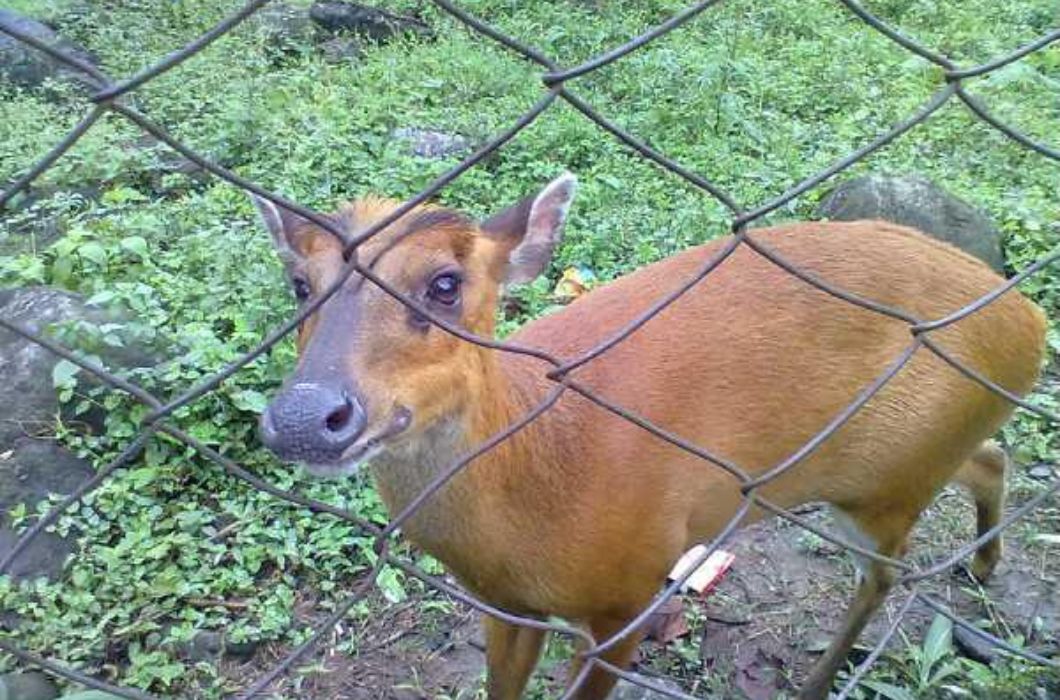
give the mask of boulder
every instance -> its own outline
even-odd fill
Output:
[[[30,187],[17,194],[0,213],[4,220],[0,228],[0,257],[17,256],[22,254],[35,255],[66,235],[71,215],[76,212],[84,212],[89,204],[99,199],[100,191],[98,186],[87,184],[82,186],[59,186]]]
[[[471,141],[461,135],[432,130],[409,127],[402,127],[392,131],[390,135],[393,140],[401,142],[412,155],[427,158],[442,158],[469,150],[472,146]]]
[[[203,630],[196,633],[191,639],[175,644],[175,650],[181,658],[194,662],[215,662],[222,658],[241,660],[246,660],[252,657],[260,646],[260,642],[255,640],[248,640],[239,642],[229,639],[225,633],[211,630]]]
[[[0,327],[0,452],[9,449],[12,442],[19,437],[49,435],[60,407],[54,387],[52,372],[60,359],[49,350]],[[48,333],[53,324],[82,321],[94,326],[102,324],[120,322],[114,315],[86,304],[78,295],[62,290],[40,286],[0,290],[0,318],[16,323],[37,333]],[[123,347],[104,346],[91,348],[109,367],[122,368],[154,366],[155,361],[144,349],[131,329],[122,327],[114,332],[123,343]],[[81,416],[66,416],[89,430],[99,432],[103,426],[103,415],[89,413]]]
[[[1055,471],[1052,465],[1046,464],[1036,464],[1029,467],[1026,473],[1030,478],[1043,481],[1051,481],[1055,476]]]
[[[11,447],[0,452],[0,559],[10,552],[20,535],[11,527],[9,511],[18,504],[25,504],[29,513],[35,512],[37,504],[52,494],[67,495],[96,473],[90,465],[51,441],[21,438]],[[10,572],[16,578],[45,576],[52,579],[59,578],[65,559],[74,550],[75,542],[52,533],[43,532],[36,536],[14,562]]]
[[[345,36],[335,36],[325,41],[319,45],[319,49],[325,61],[332,64],[338,64],[356,61],[362,56],[363,51],[360,43],[356,38]]]
[[[400,28],[402,22],[412,22],[414,27],[421,27],[417,21],[361,6],[350,6],[343,3],[318,3],[313,17],[309,7],[298,7],[282,2],[268,5],[254,15],[254,25],[265,42],[266,51],[276,60],[310,50],[317,50],[328,63],[337,64],[358,60],[363,53],[362,40],[364,35],[378,42],[390,37],[383,27],[391,27],[395,34],[408,30]]]
[[[0,558],[11,550],[18,538],[8,514],[17,504],[25,504],[29,513],[35,512],[37,504],[51,494],[67,495],[95,473],[91,466],[51,440],[32,438],[51,435],[56,415],[62,415],[53,380],[53,370],[60,359],[45,348],[5,329],[0,329]],[[92,327],[118,321],[113,314],[88,305],[76,294],[46,287],[27,287],[0,290],[0,317],[42,334],[49,334],[54,323],[83,321]],[[74,542],[46,532],[40,534],[15,562],[12,572],[16,577],[60,576],[65,558],[74,550]],[[109,368],[151,367],[155,359],[141,348],[131,328],[119,325],[112,332],[123,343],[121,347],[104,346],[91,348]],[[104,417],[99,411],[78,416],[66,415],[64,420],[86,430],[102,432]],[[87,388],[95,382],[83,371],[79,376]]]
[[[306,8],[293,6],[287,3],[280,2],[268,4],[253,15],[253,26],[267,42],[268,48],[283,53],[296,53],[313,45],[317,37],[317,29]]]
[[[63,217],[47,210],[46,204],[39,204],[36,198],[32,200],[27,198],[24,205],[16,212],[10,215],[14,220],[0,231],[0,257],[14,257],[20,255],[31,255],[46,248],[65,235],[67,228]]]
[[[375,7],[349,2],[319,0],[310,7],[310,17],[316,24],[327,32],[336,33],[344,32],[353,33],[375,42],[383,43],[397,36],[408,34],[424,37],[434,36],[431,29],[427,24],[417,18],[400,15]]]
[[[947,242],[984,261],[999,273],[1004,274],[1005,262],[1001,246],[1001,232],[985,214],[920,175],[896,176],[870,175],[843,182],[827,194],[818,207],[817,217],[835,220],[881,219],[915,228]]]
[[[0,32],[0,76],[18,85],[31,88],[38,87],[48,79],[57,78],[78,80],[84,74],[78,70],[56,61],[43,52],[5,33]],[[11,10],[0,8],[0,21],[80,59],[93,65],[98,65],[97,59],[86,49],[68,40],[62,38],[51,28],[43,23],[19,14]]]
[[[39,672],[29,672],[25,673],[12,673],[0,675],[0,700],[52,700],[59,696],[59,691],[55,684],[45,675]]]

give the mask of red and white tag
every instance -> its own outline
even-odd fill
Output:
[[[692,573],[682,586],[682,591],[693,590],[701,596],[706,595],[722,578],[731,566],[735,558],[733,554],[723,550],[716,550],[701,564]],[[678,580],[701,558],[706,551],[706,547],[702,545],[697,545],[685,553],[675,564],[668,577],[670,581]]]

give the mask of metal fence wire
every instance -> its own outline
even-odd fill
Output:
[[[1,576],[33,539],[56,521],[64,511],[137,457],[155,434],[164,434],[198,451],[227,472],[276,497],[353,523],[374,538],[379,558],[373,569],[311,636],[237,697],[247,699],[261,696],[332,629],[369,590],[383,565],[387,563],[468,605],[510,623],[539,628],[586,641],[585,665],[562,697],[571,697],[593,667],[602,667],[631,682],[676,698],[693,697],[608,663],[599,656],[642,623],[680,589],[687,578],[738,527],[753,504],[763,508],[847,550],[897,568],[904,595],[898,614],[868,656],[856,667],[837,697],[847,698],[881,654],[916,601],[929,607],[972,635],[1007,652],[1058,669],[1060,662],[1012,645],[965,620],[919,588],[921,582],[950,568],[1058,492],[1060,478],[1005,516],[998,525],[940,561],[921,567],[877,554],[835,536],[761,496],[758,489],[789,470],[830,437],[919,352],[929,352],[990,391],[1060,427],[1060,417],[1021,399],[948,354],[932,340],[932,333],[984,308],[1028,278],[1060,259],[1060,251],[1041,259],[991,292],[940,319],[921,319],[840,289],[794,266],[754,237],[748,226],[911,130],[955,98],[982,121],[1025,148],[1060,163],[1060,152],[1031,138],[996,117],[963,87],[963,80],[990,73],[1060,40],[1058,29],[1010,53],[980,65],[964,67],[899,32],[852,0],[837,0],[854,15],[882,35],[941,69],[940,87],[917,111],[871,142],[756,208],[745,208],[715,184],[682,166],[608,120],[568,87],[570,81],[616,61],[676,29],[717,4],[719,0],[702,1],[622,45],[573,67],[564,68],[539,50],[518,41],[445,0],[432,0],[440,9],[476,33],[498,43],[541,68],[544,95],[508,128],[367,230],[353,237],[327,218],[265,189],[194,152],[124,100],[129,93],[198,53],[267,4],[268,0],[253,0],[183,48],[123,81],[116,82],[102,71],[0,20],[0,30],[79,72],[79,78],[93,88],[93,107],[69,133],[22,176],[0,193],[0,209],[50,167],[108,110],[122,116],[212,174],[309,219],[343,241],[349,259],[339,279],[235,362],[167,402],[43,336],[1,317],[0,326],[78,365],[112,387],[129,394],[150,408],[138,435],[121,454],[30,526],[0,563]],[[499,149],[560,99],[631,149],[714,197],[731,212],[732,239],[689,280],[619,331],[578,358],[561,359],[544,352],[470,334],[425,310],[359,264],[356,248]],[[575,628],[506,613],[393,555],[389,550],[394,532],[460,470],[543,415],[569,390],[715,467],[724,469],[741,482],[742,504],[735,516],[680,579],[673,581],[636,618],[609,639],[596,640]],[[544,400],[523,417],[452,464],[384,528],[379,527],[343,509],[275,487],[189,435],[171,421],[173,412],[199,399],[277,343],[317,309],[354,273],[364,276],[407,307],[464,341],[501,351],[535,356],[552,366],[546,375],[556,386]],[[571,372],[622,341],[706,277],[739,246],[747,246],[801,280],[841,300],[909,324],[910,344],[869,386],[804,445],[772,469],[753,478],[739,466],[726,461],[606,399],[574,379]],[[13,640],[17,629],[0,638],[0,649],[23,662],[84,685],[127,698],[146,700],[157,696],[135,689],[116,686],[20,648]]]

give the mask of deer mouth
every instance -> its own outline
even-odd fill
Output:
[[[411,423],[411,411],[400,405],[393,412],[390,420],[383,429],[373,435],[358,441],[345,450],[337,461],[332,463],[303,463],[303,468],[314,477],[323,478],[339,478],[353,475],[368,461],[385,451],[388,442],[405,431]]]

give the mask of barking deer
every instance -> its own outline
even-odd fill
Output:
[[[612,636],[651,601],[682,552],[716,535],[741,507],[740,483],[733,476],[568,390],[552,408],[515,435],[467,465],[403,525],[407,537],[443,562],[469,590],[494,606],[530,617],[560,616],[585,626],[598,641]],[[909,324],[842,301],[795,277],[742,244],[707,277],[622,342],[572,372],[579,384],[756,475],[783,461],[825,426],[911,344]],[[298,329],[298,366],[262,416],[261,437],[270,450],[320,476],[343,477],[368,462],[391,513],[400,511],[444,468],[530,411],[555,387],[540,359],[490,349],[456,338],[356,273]],[[852,541],[888,557],[902,556],[909,530],[940,488],[953,480],[967,486],[975,499],[980,533],[998,523],[1004,500],[1005,454],[988,439],[1011,417],[1011,405],[923,348],[845,424],[793,468],[759,488],[761,496],[784,508],[818,500],[832,504]],[[434,315],[482,337],[493,337],[499,297],[505,287],[534,279],[545,270],[558,243],[575,189],[575,177],[565,173],[534,195],[480,223],[451,209],[426,204],[405,215],[357,248],[361,264]],[[757,230],[752,236],[798,268],[844,290],[926,320],[945,316],[1003,283],[977,259],[907,228],[878,221],[847,223],[798,223]],[[695,247],[598,287],[561,310],[527,324],[510,339],[564,359],[577,358],[622,329],[655,301],[677,288],[729,242],[722,239]],[[931,336],[945,352],[1018,395],[1030,391],[1043,355],[1045,320],[1038,308],[1014,291]],[[299,300],[304,303],[334,281],[344,266],[341,242],[312,222],[262,199],[255,199]],[[889,566],[866,557],[855,598],[834,640],[801,688],[801,698],[826,698],[838,668],[896,578]],[[493,700],[518,699],[538,659],[546,633],[486,617],[488,693]],[[369,197],[342,206],[332,217],[353,235],[395,210],[395,201]],[[585,699],[605,698],[616,679],[594,666],[576,696]],[[977,551],[971,569],[981,579],[991,573],[1001,552],[997,538]],[[619,667],[627,665],[642,636],[634,632],[602,655]],[[756,505],[745,516],[745,524],[767,515]]]

